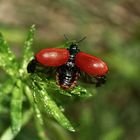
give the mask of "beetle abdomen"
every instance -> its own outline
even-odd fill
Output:
[[[74,87],[76,85],[78,76],[79,74],[78,69],[75,67],[74,67],[70,69],[65,68],[67,67],[67,64],[64,65],[58,68],[56,78],[57,83],[59,84],[61,88],[66,89],[68,89]]]
[[[66,89],[72,88],[76,85],[78,76],[79,76],[79,70],[78,68],[75,64],[75,58],[76,54],[80,51],[77,48],[77,46],[72,44],[70,47],[71,48],[68,48],[70,56],[69,57],[68,62],[67,60],[66,64],[62,65],[63,66],[58,67],[57,71],[56,80],[58,84],[59,84],[61,88]]]

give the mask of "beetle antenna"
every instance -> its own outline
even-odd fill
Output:
[[[68,35],[64,34],[64,37],[66,41],[69,41]]]
[[[86,36],[83,37],[83,38],[76,42],[77,43],[79,43],[86,39]]]

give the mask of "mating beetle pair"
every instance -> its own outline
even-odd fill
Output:
[[[59,86],[63,89],[65,90],[70,89],[76,86],[78,77],[80,76],[81,72],[85,72],[88,75],[95,78],[96,80],[96,86],[98,86],[103,83],[105,82],[105,76],[108,71],[108,67],[106,63],[99,58],[96,57],[85,53],[80,51],[78,47],[78,42],[71,42],[68,47],[67,49],[61,48],[47,48],[40,51],[35,55],[35,59],[34,59],[28,64],[27,69],[28,73],[34,73],[36,69],[36,65],[39,64],[46,67],[52,67],[56,68],[56,81]]]

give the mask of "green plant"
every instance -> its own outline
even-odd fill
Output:
[[[8,44],[0,33],[0,66],[8,75],[8,80],[1,84],[0,85],[0,113],[7,109],[8,111],[10,110],[11,121],[11,125],[2,133],[1,140],[10,140],[14,139],[24,125],[28,123],[31,118],[34,117],[34,122],[40,139],[45,140],[49,139],[45,132],[45,123],[49,124],[56,128],[56,123],[54,126],[54,121],[51,119],[54,118],[62,126],[70,131],[75,131],[75,129],[71,123],[63,113],[63,103],[60,96],[68,97],[70,99],[74,98],[87,97],[93,95],[85,89],[80,86],[75,87],[73,90],[67,91],[62,90],[58,87],[53,79],[47,79],[43,73],[28,74],[26,68],[29,62],[33,56],[33,52],[31,51],[31,47],[33,43],[33,39],[35,30],[34,24],[30,29],[26,40],[24,46],[24,51],[22,61],[17,61],[15,55],[11,51]],[[4,104],[6,97],[10,97],[10,109],[4,106]],[[26,105],[22,105],[24,101]],[[60,106],[57,105],[59,102]]]

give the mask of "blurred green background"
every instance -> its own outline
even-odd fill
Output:
[[[108,79],[105,85],[97,89],[97,94],[93,97],[83,100],[79,100],[67,105],[66,108],[66,114],[76,125],[78,129],[76,133],[71,133],[67,132],[68,138],[64,137],[64,140],[72,139],[73,140],[140,140],[140,61],[140,0],[105,0],[107,1],[99,0],[46,0],[29,0],[31,1],[23,0],[0,0],[0,32],[2,32],[4,36],[19,59],[22,55],[23,43],[26,37],[26,33],[31,24],[35,24],[37,29],[34,45],[34,52],[36,52],[42,48],[49,47],[54,47],[63,44],[65,40],[63,36],[64,34],[68,35],[70,39],[79,39],[87,35],[87,39],[80,44],[81,51],[100,57],[107,62],[109,69]],[[35,129],[30,121],[21,131],[15,139],[16,140],[38,140]],[[0,116],[0,136],[10,121],[8,116]],[[7,76],[1,69],[0,71],[0,81],[1,83],[6,80]],[[54,135],[51,140],[59,140],[58,136]],[[87,89],[92,87],[91,85],[87,85]],[[9,106],[9,104],[5,104],[5,106]]]

